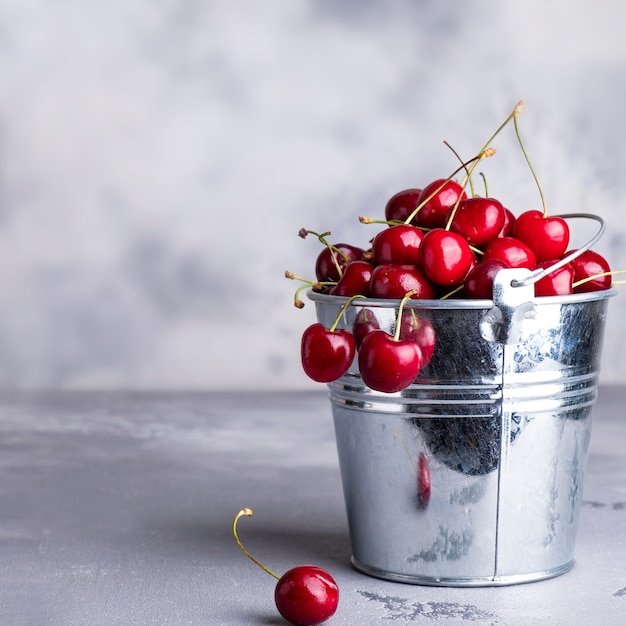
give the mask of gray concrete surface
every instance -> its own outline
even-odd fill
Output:
[[[228,626],[284,623],[273,606],[273,579],[251,563],[237,547],[230,532],[234,514],[245,505],[254,509],[254,517],[241,520],[238,533],[248,549],[274,571],[281,572],[297,564],[315,563],[329,570],[340,584],[340,606],[328,626],[384,624],[453,625],[626,624],[626,423],[626,388],[602,387],[595,417],[578,537],[576,565],[569,573],[548,581],[500,588],[434,588],[392,583],[364,576],[351,568],[349,541],[329,405],[325,392],[168,394],[80,393],[1,394],[0,399],[0,625],[193,625]]]

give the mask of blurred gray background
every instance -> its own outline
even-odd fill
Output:
[[[442,141],[446,139],[465,157],[472,156],[522,98],[526,106],[519,122],[552,213],[584,211],[602,214],[610,227],[598,248],[616,268],[626,268],[626,137],[623,112],[626,93],[626,46],[623,39],[624,5],[618,0],[587,2],[410,1],[250,0],[131,0],[85,1],[2,0],[0,16],[0,387],[216,389],[313,388],[299,365],[299,336],[314,315],[312,304],[299,311],[291,305],[295,284],[282,277],[286,269],[312,278],[317,241],[297,238],[298,229],[332,230],[332,239],[365,245],[378,228],[359,224],[358,215],[381,217],[385,201],[396,191],[448,175],[458,163]],[[499,153],[483,165],[492,193],[515,212],[541,207],[537,190],[510,128],[494,144]],[[611,300],[602,383],[626,383],[621,357],[626,349],[626,292]],[[578,234],[580,243],[596,229],[592,222]]]

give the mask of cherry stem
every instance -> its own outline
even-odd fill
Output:
[[[470,179],[473,172],[482,159],[490,157],[495,154],[495,149],[491,148],[486,148],[480,152],[478,156],[473,161],[461,185],[464,189]],[[462,198],[462,194],[460,194],[451,210],[448,220],[445,226],[445,230],[450,230],[451,225]]]
[[[600,273],[588,276],[573,283],[572,287],[575,288],[581,285],[606,276],[612,276],[618,274],[622,274],[626,273],[626,269],[622,270],[614,270]],[[612,281],[612,284],[624,284],[624,281]]]
[[[404,307],[406,302],[415,294],[419,292],[416,290],[411,290],[405,294],[401,301],[399,306],[398,311],[395,330],[393,338],[396,342],[400,340],[401,325],[402,315]]]
[[[410,224],[411,222],[424,205],[437,195],[454,176],[464,169],[466,169],[469,164],[481,160],[487,156],[492,156],[496,151],[492,149],[488,149],[482,151],[474,157],[465,162],[455,170],[432,192],[423,200],[418,205],[404,221],[405,224]],[[463,186],[467,185],[467,180],[466,180]]]
[[[473,182],[470,173],[467,168],[462,159],[458,153],[449,143],[449,142],[444,140],[444,144],[450,149],[457,158],[464,168],[466,172],[468,179],[470,187],[472,198],[474,195],[474,191]]]
[[[517,108],[514,112],[513,118],[515,131],[519,145],[533,177],[539,192],[543,209],[543,214],[545,218],[548,214],[547,205],[545,199],[540,183],[526,151],[520,135],[518,123],[518,113]]]
[[[285,273],[285,277],[292,280],[298,280],[304,283],[302,286],[297,289],[294,295],[294,306],[297,308],[304,308],[304,303],[299,297],[302,291],[308,288],[312,288],[313,290],[320,291],[325,287],[337,284],[333,281],[322,281],[324,282],[314,281],[298,276],[287,270]]]
[[[481,151],[487,149],[496,137],[506,126],[513,118],[514,121],[521,111],[523,107],[523,101],[519,100],[513,110],[499,127],[487,141],[484,145]]]
[[[346,310],[352,303],[355,299],[362,298],[366,297],[362,295],[355,295],[346,300],[342,306],[336,318],[331,326],[328,330],[331,332],[335,331],[342,317]]]
[[[268,568],[255,558],[248,551],[243,545],[240,540],[237,533],[237,524],[240,518],[247,515],[249,517],[253,515],[253,510],[247,507],[238,512],[233,521],[232,528],[232,532],[236,542],[245,555],[263,570],[272,576],[277,580],[280,580],[280,576]]]
[[[338,254],[347,264],[348,258],[344,253],[328,241],[327,237],[331,235],[331,231],[327,231],[321,234],[314,231],[303,228],[301,228],[298,234],[301,238],[305,238],[309,234],[316,236],[320,242],[330,250],[332,260],[338,272],[339,276],[342,276],[343,272],[339,262],[337,259],[336,254]]]
[[[486,177],[484,173],[483,172],[479,172],[479,176],[481,176],[484,185],[485,197],[488,198],[489,196],[488,185]]]
[[[475,158],[463,164],[460,169],[456,170],[448,180],[462,169],[466,169],[466,180],[462,186],[465,187],[469,183],[472,196],[474,195],[473,185],[471,181],[471,174],[474,168],[470,171],[467,170],[467,165],[473,161],[480,161],[483,157],[483,153],[488,150],[490,145],[500,132],[513,120],[515,124],[517,118],[523,107],[523,101],[519,100],[513,110],[486,142],[481,149]],[[455,153],[456,153],[447,142],[443,142]],[[440,189],[439,189],[431,195],[436,195]],[[420,206],[415,210],[415,214],[419,210]],[[423,202],[428,202],[431,196]],[[486,155],[486,156],[490,156],[494,153]],[[413,218],[414,214],[409,217]]]
[[[401,220],[382,220],[374,218],[371,218],[363,216],[359,216],[360,223],[365,224],[379,224],[391,226],[404,224],[405,222]]]
[[[445,300],[450,298],[454,295],[459,292],[464,288],[464,284],[461,284],[454,289],[448,293],[442,296],[441,296],[440,300]]]

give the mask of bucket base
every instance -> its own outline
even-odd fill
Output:
[[[409,584],[429,586],[456,587],[473,587],[504,586],[535,582],[559,576],[570,570],[574,564],[574,559],[559,567],[543,571],[525,574],[487,577],[432,577],[416,575],[409,575],[390,572],[366,565],[360,562],[352,555],[351,564],[356,570],[367,575],[384,580]]]

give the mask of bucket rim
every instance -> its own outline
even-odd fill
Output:
[[[446,299],[446,300],[436,299],[410,299],[405,302],[404,308],[468,310],[488,310],[494,307],[493,299]],[[607,299],[616,295],[614,287],[606,290],[587,292],[557,296],[546,296],[534,297],[529,300],[536,306],[549,305],[577,304]],[[364,297],[353,300],[348,306],[363,308],[398,308],[402,299],[389,299]],[[307,292],[307,296],[311,301],[322,304],[332,304],[343,305],[351,298],[336,295],[318,292],[311,289]]]

